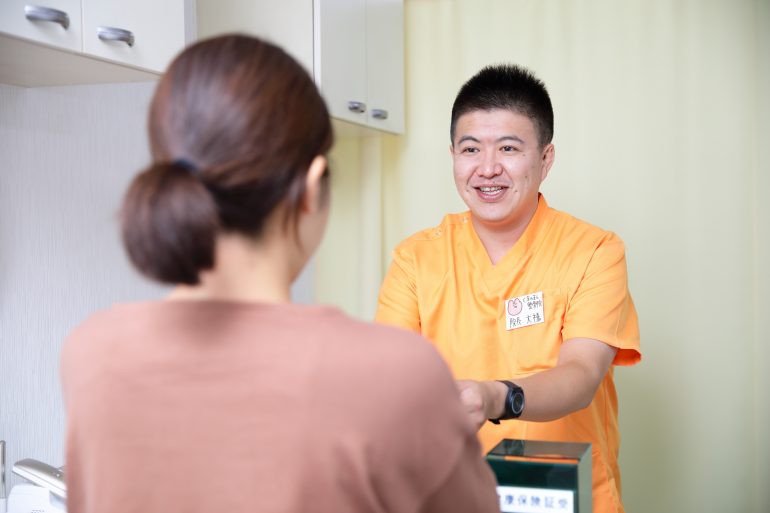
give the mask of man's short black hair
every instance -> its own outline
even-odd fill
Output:
[[[457,120],[464,114],[478,110],[505,109],[524,115],[531,119],[537,132],[541,148],[551,142],[553,135],[553,111],[550,98],[543,82],[528,70],[520,66],[507,64],[484,67],[461,87],[453,104],[450,131],[451,141],[453,145]]]

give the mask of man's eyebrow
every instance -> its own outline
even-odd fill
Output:
[[[513,135],[508,135],[500,137],[496,141],[497,143],[508,140],[512,140],[517,142],[521,144],[525,144],[523,140],[517,136]]]
[[[510,140],[517,142],[521,144],[526,144],[520,137],[513,135],[505,135],[497,138],[495,142],[497,143]],[[466,141],[472,141],[470,142],[480,143],[481,141],[475,137],[470,135],[465,135],[460,138],[457,143],[458,145]]]
[[[474,137],[469,135],[465,135],[460,138],[457,142],[457,144],[460,144],[466,141],[470,141],[478,143],[481,141]]]

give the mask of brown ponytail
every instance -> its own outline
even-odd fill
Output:
[[[122,237],[131,262],[146,276],[159,282],[168,283],[199,284],[198,271],[212,268],[214,261],[214,247],[219,222],[216,205],[212,197],[200,181],[180,162],[155,164],[137,176],[132,183],[126,195],[122,212]]]
[[[214,249],[218,233],[227,232],[258,238],[268,217],[281,204],[286,205],[286,221],[295,220],[304,191],[305,176],[314,157],[329,152],[333,139],[328,111],[313,81],[299,64],[281,49],[256,38],[240,35],[229,35],[203,41],[189,47],[176,58],[160,81],[151,104],[149,120],[150,145],[154,164],[135,178],[125,198],[122,214],[123,241],[132,262],[144,275],[164,283],[198,284],[200,271],[212,268],[215,264]]]

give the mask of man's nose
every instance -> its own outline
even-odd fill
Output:
[[[486,177],[493,177],[499,175],[502,171],[502,166],[498,160],[495,152],[486,152],[476,172],[481,176]]]

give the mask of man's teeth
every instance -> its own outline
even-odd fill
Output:
[[[495,186],[491,187],[479,187],[482,192],[488,193],[500,191],[503,188],[500,186]]]

